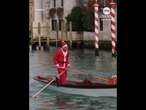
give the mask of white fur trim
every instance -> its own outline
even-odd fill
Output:
[[[67,45],[66,43],[64,46],[61,47],[63,48],[67,47]]]
[[[59,64],[56,64],[57,67],[59,67]]]

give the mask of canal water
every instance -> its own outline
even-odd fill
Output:
[[[117,98],[115,97],[93,97],[77,95],[72,95],[53,91],[46,89],[36,98],[34,99],[30,97],[43,87],[40,83],[32,79],[34,76],[39,75],[51,75],[55,76],[57,73],[56,69],[54,66],[53,61],[53,57],[57,49],[54,47],[50,47],[50,51],[42,51],[44,50],[38,51],[33,51],[29,53],[29,97],[30,95],[29,102],[29,109],[32,110],[117,110]],[[68,79],[72,80],[77,79],[81,80],[87,78],[92,80],[96,77],[109,77],[113,74],[117,74],[117,59],[112,57],[111,55],[111,51],[100,51],[99,56],[95,56],[94,54],[94,50],[88,49],[81,50],[77,49],[73,49],[75,50],[71,50],[71,68],[68,73]]]

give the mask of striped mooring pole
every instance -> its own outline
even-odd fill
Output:
[[[94,14],[95,18],[94,22],[95,26],[95,56],[99,56],[99,22],[98,9],[99,4],[98,6],[97,1],[97,0],[96,1],[94,5]]]
[[[116,14],[115,10],[116,6],[116,3],[112,1],[110,4],[111,6],[111,13],[110,11],[111,19],[111,28],[112,42],[112,56],[116,56],[116,40],[117,42],[116,35],[116,18],[115,20]]]

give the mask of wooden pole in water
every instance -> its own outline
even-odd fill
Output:
[[[59,29],[59,20],[57,15],[56,18],[56,47],[58,47],[58,41],[59,31],[58,33]]]
[[[38,22],[38,34],[39,46],[39,51],[41,47],[41,31],[40,22]]]
[[[62,19],[61,22],[61,38],[62,40],[66,40],[64,36],[64,23]]]
[[[94,5],[94,10],[95,22],[94,20],[95,28],[95,56],[99,56],[99,19],[98,12],[99,8],[98,10],[99,5],[97,4],[97,0],[96,1]]]
[[[32,45],[29,45],[29,51],[32,52]]]
[[[32,50],[33,41],[32,43],[33,39],[33,22],[31,22],[31,35],[29,40],[31,41],[29,41],[30,45],[29,43],[30,47],[30,53]]]
[[[50,35],[50,31],[49,20],[47,23],[47,46],[49,49],[50,45],[50,38],[49,40]]]
[[[69,25],[69,31],[70,29],[69,34],[70,46],[71,49],[72,47],[72,22],[70,20]]]
[[[67,42],[68,40],[66,36],[66,24],[64,20],[64,36],[66,40]]]
[[[31,24],[31,43],[32,45],[33,35],[33,21]]]

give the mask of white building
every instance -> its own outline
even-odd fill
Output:
[[[29,30],[32,34],[32,26],[34,18],[34,1],[33,0],[29,0]]]
[[[33,28],[33,38],[38,38],[39,34],[41,38],[42,37],[47,35],[47,34],[45,30],[44,31],[45,28],[43,27],[46,27],[46,9],[45,11],[46,7],[45,9],[45,4],[47,0],[34,0],[34,13]],[[39,30],[38,27],[39,23],[41,28]],[[39,33],[40,31],[40,35]]]
[[[55,38],[56,36],[56,25],[58,22],[59,28],[58,37],[60,38],[61,36],[65,36],[65,33],[61,33],[61,26],[63,30],[65,25],[65,17],[70,13],[72,8],[77,5],[77,4],[76,0],[34,0],[34,12],[33,29],[33,38],[38,38],[39,34],[38,24],[40,24],[41,29],[40,34],[41,37],[46,37],[49,33],[49,37]],[[57,13],[57,9],[59,13],[62,13],[62,15],[58,15]],[[53,11],[53,15],[51,14]],[[55,13],[54,11],[55,9]]]
[[[41,38],[45,37],[49,37],[49,39],[62,39],[63,36],[64,38],[65,39],[69,39],[66,37],[70,34],[66,32],[65,27],[66,21],[65,17],[70,13],[73,7],[77,6],[86,5],[88,0],[33,0],[34,1],[33,6],[33,12],[31,12],[35,14],[31,14],[33,19],[33,37],[34,39],[39,37],[40,36]],[[104,19],[107,18],[102,15],[100,15],[100,24],[99,29],[100,27],[100,32],[99,34],[100,40],[111,40],[111,24],[110,17],[106,17],[109,19]],[[94,32],[90,33],[88,32],[84,32],[84,38],[88,40],[94,40]],[[73,32],[72,35],[74,37],[78,36],[77,35],[76,32]],[[38,23],[40,23],[40,30],[39,32]],[[59,29],[56,28],[57,26],[58,23]],[[40,31],[40,35],[39,33]],[[74,39],[76,39],[75,37]]]

